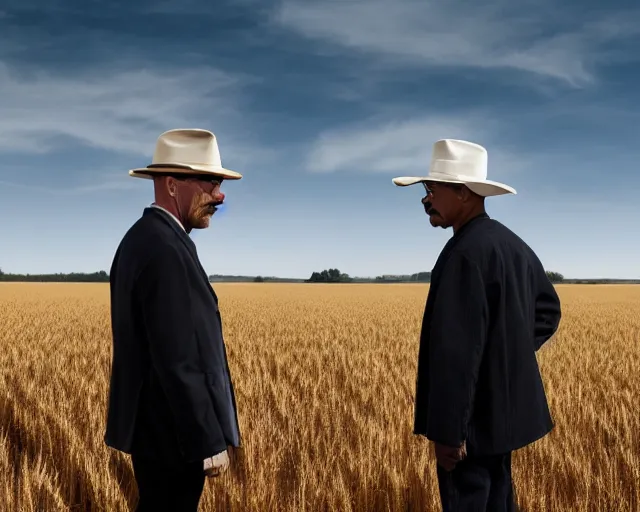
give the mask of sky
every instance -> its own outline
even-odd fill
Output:
[[[525,0],[521,2],[454,0],[446,2],[398,0],[166,1],[0,0],[0,269],[9,273],[108,272],[119,240],[153,200],[152,181],[129,177],[128,170],[150,164],[158,135],[172,128],[203,128],[215,132],[224,166],[242,173],[244,179],[223,184],[227,207],[213,217],[210,228],[191,232],[206,273],[308,278],[312,272],[332,268],[360,277],[430,271],[452,231],[431,227],[421,204],[422,186],[396,187],[391,183],[394,176],[426,176],[433,142],[442,138],[460,138],[484,145],[489,153],[488,178],[511,185],[518,194],[487,198],[487,212],[528,242],[546,267],[570,278],[640,278],[640,142],[640,9],[635,1],[616,2]]]

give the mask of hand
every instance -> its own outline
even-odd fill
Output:
[[[444,468],[447,472],[453,470],[458,462],[466,457],[467,454],[466,449],[466,442],[463,442],[460,447],[452,447],[443,445],[438,443],[434,443],[436,457],[438,464]]]
[[[211,477],[218,477],[228,469],[229,465],[229,458],[228,451],[226,450],[212,457],[205,459],[203,465],[206,476]]]

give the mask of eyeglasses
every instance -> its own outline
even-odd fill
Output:
[[[196,176],[192,178],[196,181],[197,181],[213,185],[214,187],[217,186],[221,185],[223,180],[219,178],[213,178],[202,176]]]
[[[438,186],[441,187],[451,188],[455,190],[459,190],[463,187],[462,186],[461,184],[453,183],[449,183],[441,182],[443,183],[438,183]],[[422,182],[423,185],[427,194],[428,195],[426,196],[431,195],[433,198],[434,190],[428,186],[426,182]]]
[[[205,176],[195,176],[191,179],[198,183],[203,190],[209,193],[213,193],[216,189],[220,188],[222,183],[222,179],[216,178],[212,178]]]
[[[194,181],[202,183],[206,183],[212,185],[214,188],[221,185],[224,179],[220,177],[213,177],[205,175],[194,175],[179,173],[165,172],[167,173],[158,173],[175,179],[178,181]]]

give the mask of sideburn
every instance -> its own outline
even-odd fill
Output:
[[[176,189],[175,197],[177,209],[180,215],[180,219],[185,227],[190,223],[189,219],[193,201],[194,195],[188,183],[182,182],[178,182]],[[192,199],[189,199],[190,195]]]

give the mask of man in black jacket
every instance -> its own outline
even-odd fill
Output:
[[[223,179],[241,179],[241,174],[222,167],[215,135],[209,131],[192,129],[167,131],[158,138],[152,165],[130,171],[131,176],[153,179],[156,200],[125,235],[116,251],[110,274],[113,357],[105,441],[108,446],[131,455],[139,496],[138,510],[196,511],[203,491],[205,475],[218,476],[229,466],[228,448],[241,446],[234,390],[229,371],[217,297],[199,260],[195,245],[188,234],[193,229],[207,228],[213,214],[225,198],[220,188]]]
[[[553,426],[535,353],[557,330],[561,316],[560,301],[538,257],[516,234],[487,215],[484,206],[484,197],[517,192],[510,187],[487,179],[487,152],[482,146],[464,141],[446,139],[435,142],[428,177],[396,177],[392,182],[401,187],[423,182],[427,194],[422,201],[432,227],[453,228],[453,235],[442,251],[433,269],[420,338],[415,406],[414,433],[425,437],[434,443],[441,502],[444,511],[510,511],[516,509],[511,473],[511,453],[549,434]]]

